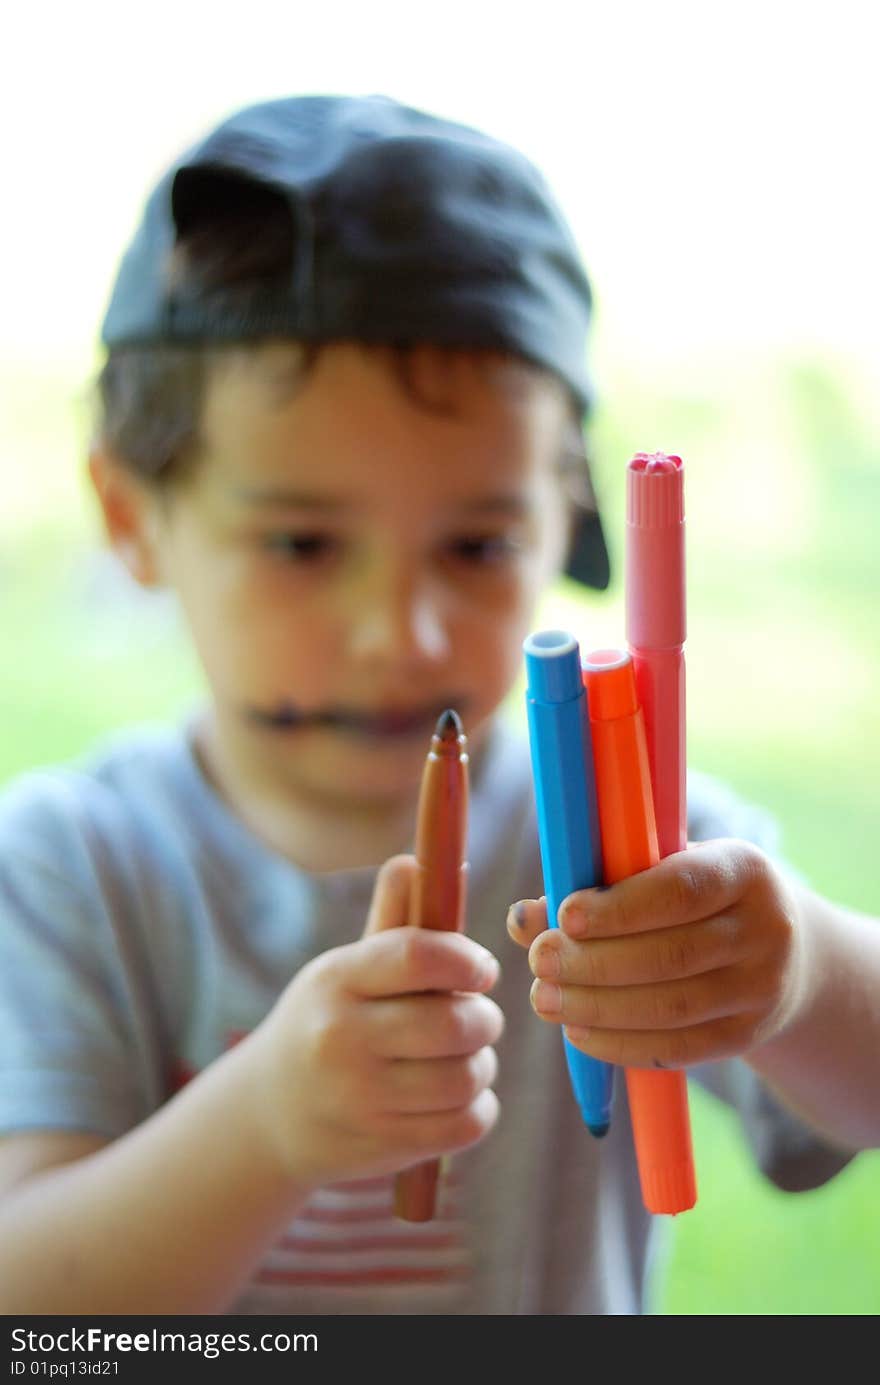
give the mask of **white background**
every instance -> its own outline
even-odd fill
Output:
[[[522,147],[545,170],[571,220],[595,284],[603,355],[644,364],[713,351],[818,350],[874,361],[878,339],[876,48],[870,3],[637,2],[536,0],[532,3],[318,3],[115,3],[87,0],[72,6],[30,4],[8,11],[4,20],[2,286],[0,351],[6,358],[91,352],[117,260],[152,182],[180,149],[240,103],[307,91],[381,92],[481,127]]]

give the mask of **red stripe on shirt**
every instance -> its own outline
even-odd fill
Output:
[[[344,1271],[317,1270],[301,1271],[279,1269],[268,1267],[261,1269],[256,1277],[260,1283],[300,1286],[316,1285],[342,1287],[359,1287],[378,1284],[411,1283],[434,1284],[460,1280],[466,1276],[467,1270],[463,1267],[420,1268],[392,1267]]]
[[[430,1251],[460,1247],[462,1242],[461,1236],[454,1232],[443,1234],[430,1233],[415,1237],[392,1233],[368,1235],[358,1238],[347,1238],[338,1240],[304,1236],[295,1232],[290,1232],[277,1245],[278,1250],[314,1250],[336,1253],[385,1250]]]

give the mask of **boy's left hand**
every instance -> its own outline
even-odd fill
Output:
[[[676,1068],[740,1054],[778,1034],[796,1012],[805,985],[805,949],[794,896],[762,851],[743,840],[721,839],[692,846],[613,886],[575,891],[559,907],[559,929],[547,929],[546,899],[518,902],[507,915],[510,938],[529,949],[529,964],[536,978],[531,991],[531,1004],[540,1018],[563,1025],[570,1042],[590,1056],[622,1066]]]

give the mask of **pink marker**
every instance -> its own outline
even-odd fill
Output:
[[[625,564],[626,639],[633,659],[638,699],[644,713],[660,858],[687,847],[684,641],[686,637],[683,466],[679,456],[637,453],[628,464]]]
[[[684,644],[685,638],[685,585],[683,467],[680,457],[638,453],[631,459],[627,471],[625,594],[626,637],[632,657],[637,697],[643,713],[660,859],[687,847],[685,692]],[[627,1085],[637,1145],[662,1154],[658,1167],[671,1158],[676,1176],[668,1188],[662,1178],[652,1192],[651,1210],[675,1212],[694,1205],[696,1193],[686,1076],[683,1071],[627,1070]]]

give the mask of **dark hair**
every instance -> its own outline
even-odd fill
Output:
[[[152,343],[111,347],[97,379],[96,437],[119,461],[145,480],[162,485],[177,478],[197,454],[203,404],[211,371],[222,358],[254,348],[250,343]],[[209,295],[216,310],[246,311],[249,304],[281,290],[290,273],[294,249],[294,228],[283,202],[276,198],[222,211],[183,235],[168,260],[166,280],[171,295]],[[406,396],[431,412],[450,413],[456,408],[451,394],[427,389],[418,369],[419,353],[429,349],[440,358],[468,359],[489,371],[500,365],[553,381],[570,402],[563,467],[576,483],[575,501],[586,510],[595,509],[584,450],[580,420],[582,411],[564,383],[544,368],[494,350],[393,342],[382,346],[364,344],[364,350],[385,352]],[[301,342],[291,374],[291,388],[308,374],[323,348],[321,342]]]

